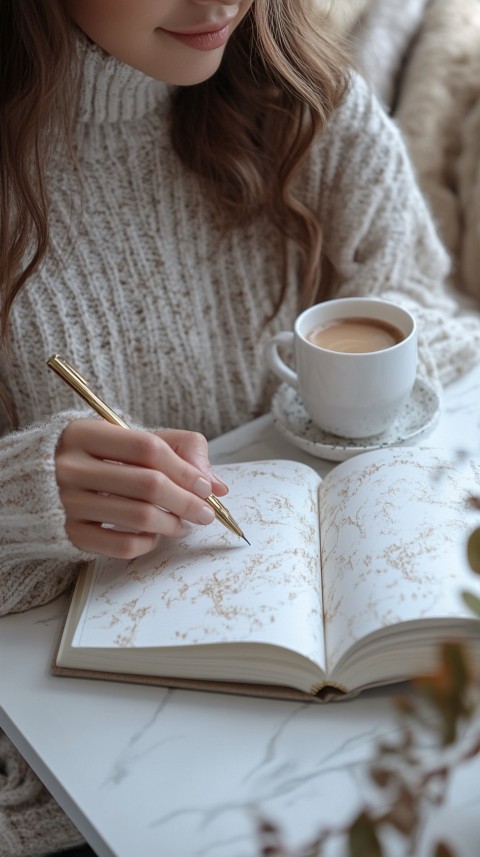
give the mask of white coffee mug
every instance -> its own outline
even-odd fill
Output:
[[[324,302],[307,309],[296,318],[293,332],[285,331],[277,334],[267,343],[265,353],[269,365],[279,378],[297,389],[305,407],[313,422],[323,430],[347,438],[363,438],[381,433],[389,427],[405,404],[415,383],[417,362],[417,333],[415,319],[408,311],[390,302],[374,298],[343,298]],[[399,341],[391,340],[395,344],[372,351],[339,351],[317,345],[307,338],[316,329],[347,319],[363,319],[359,326],[368,327],[368,319],[373,320],[373,326],[384,323],[397,329]],[[289,367],[280,356],[278,348],[293,345],[296,371]]]

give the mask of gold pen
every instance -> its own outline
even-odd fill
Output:
[[[126,428],[130,428],[127,423],[123,420],[90,389],[87,381],[65,358],[58,354],[54,354],[48,359],[47,364],[54,371],[65,381],[102,417],[110,423]],[[215,495],[211,494],[206,501],[213,509],[218,520],[229,530],[246,541],[250,545],[244,534],[227,509]]]

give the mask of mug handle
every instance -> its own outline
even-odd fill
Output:
[[[284,331],[276,334],[268,341],[265,347],[265,357],[270,368],[274,373],[284,381],[298,390],[298,378],[297,373],[292,370],[283,360],[279,355],[278,348],[281,345],[292,345],[294,338],[293,332],[288,331]]]

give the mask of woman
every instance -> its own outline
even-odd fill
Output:
[[[459,318],[443,286],[449,265],[414,179],[399,134],[359,78],[348,71],[346,58],[312,16],[308,0],[103,0],[9,0],[1,22],[1,283],[4,350],[0,365],[5,417],[0,447],[0,612],[19,611],[50,600],[71,585],[83,563],[100,553],[129,558],[150,551],[158,539],[180,534],[184,520],[206,526],[213,518],[204,500],[212,490],[222,497],[228,490],[210,469],[205,441],[267,410],[272,384],[262,360],[263,343],[277,330],[290,326],[300,306],[332,296],[377,294],[405,305],[415,313],[420,327],[422,369],[446,382],[478,359],[480,334],[476,317]],[[80,838],[3,737],[0,752],[0,857],[33,855],[78,842]],[[138,428],[130,433],[94,418],[44,364],[54,351],[63,352],[89,379],[94,389]]]

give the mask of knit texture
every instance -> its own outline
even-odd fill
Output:
[[[82,184],[61,155],[48,174],[53,194],[52,253],[15,302],[11,326],[13,364],[0,363],[0,374],[16,403],[21,431],[5,434],[0,443],[0,612],[18,611],[48,601],[70,584],[89,556],[73,547],[64,531],[64,515],[56,485],[53,458],[59,436],[70,419],[87,414],[72,391],[45,367],[45,360],[55,351],[63,352],[81,369],[97,393],[137,424],[152,428],[161,425],[199,430],[211,438],[267,411],[274,383],[263,361],[263,345],[276,330],[291,329],[298,305],[299,259],[291,253],[286,300],[276,318],[265,325],[281,286],[281,240],[265,217],[223,234],[218,227],[218,215],[199,178],[187,171],[171,147],[169,125],[170,89],[81,42],[82,81],[75,139]],[[348,96],[313,151],[298,183],[303,199],[316,208],[324,229],[324,241],[340,283],[338,295],[377,295],[407,305],[415,314],[420,328],[420,370],[445,384],[479,360],[480,326],[478,316],[462,314],[443,286],[450,265],[414,179],[400,135],[360,78],[354,76]],[[79,837],[34,778],[26,775],[18,798],[13,748],[3,738],[0,747],[0,857],[32,857],[56,846],[64,834],[75,845]],[[57,841],[51,831],[63,831]]]
[[[80,834],[59,807],[4,734],[0,734],[0,857],[38,857],[51,852],[81,844],[83,840]]]
[[[53,194],[52,227],[53,252],[16,301],[11,326],[13,366],[0,365],[0,373],[13,394],[22,430],[0,440],[2,527],[0,538],[0,612],[22,609],[52,598],[75,577],[81,562],[91,558],[68,542],[55,477],[53,455],[61,433],[68,420],[87,413],[75,395],[43,362],[55,351],[65,353],[85,374],[98,394],[136,423],[149,427],[163,425],[203,431],[210,438],[266,412],[274,383],[263,360],[264,343],[277,330],[291,328],[298,306],[299,265],[296,253],[291,254],[286,300],[275,320],[266,325],[281,283],[281,240],[266,218],[222,234],[213,204],[197,176],[187,171],[171,147],[169,125],[170,87],[149,78],[81,41],[80,57],[83,68],[76,142],[82,185],[60,155],[49,176]],[[354,76],[348,97],[315,148],[298,184],[304,200],[317,209],[324,229],[324,240],[339,279],[339,295],[379,295],[408,306],[419,320],[421,370],[447,383],[478,359],[480,329],[478,316],[455,318],[458,309],[443,286],[450,265],[413,177],[401,137],[360,78]]]

